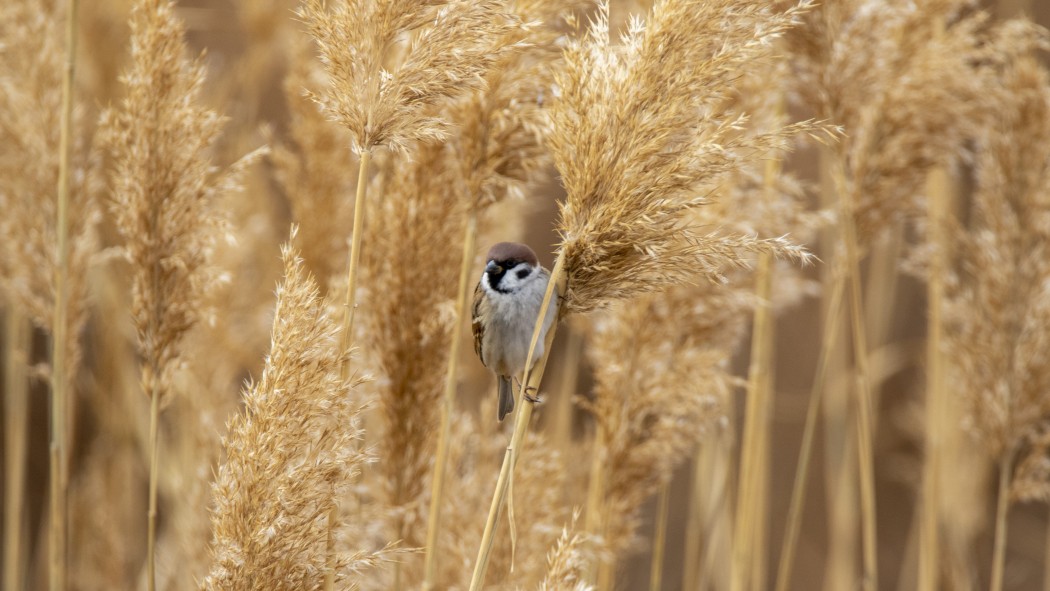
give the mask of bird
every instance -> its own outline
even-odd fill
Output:
[[[498,418],[500,422],[514,409],[514,398],[511,381],[524,371],[532,335],[550,277],[550,272],[541,266],[534,251],[528,245],[512,242],[500,242],[492,246],[488,253],[485,267],[474,293],[472,313],[472,330],[474,338],[475,351],[483,365],[494,371],[498,379]],[[557,316],[557,297],[549,306],[530,365],[542,356],[544,348],[544,338]]]

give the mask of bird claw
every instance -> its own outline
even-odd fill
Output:
[[[537,393],[537,388],[533,386],[526,386],[524,389],[524,399],[532,403],[537,403],[541,402],[538,396],[533,394]],[[516,377],[513,378],[518,389],[522,389],[522,385],[520,380]]]
[[[534,403],[540,403],[541,401],[538,396],[537,388],[533,387],[525,387],[524,398],[528,401]],[[534,397],[533,393],[537,394]]]

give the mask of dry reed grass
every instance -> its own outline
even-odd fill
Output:
[[[1042,332],[1048,104],[1045,32],[1025,21],[996,20],[967,0],[844,0],[817,5],[747,0],[567,1],[505,0],[191,2],[101,0],[82,4],[72,134],[69,287],[68,357],[69,489],[50,498],[69,507],[68,588],[225,588],[468,589],[513,589],[678,588],[746,591],[767,588],[784,514],[800,532],[782,589],[874,585],[861,571],[860,516],[878,501],[878,537],[864,548],[867,574],[875,557],[880,588],[1011,589],[1042,588],[1046,509],[1028,502],[1050,498]],[[49,463],[42,381],[60,270],[57,185],[61,151],[64,2],[11,0],[0,6],[0,141],[0,254],[0,292],[4,310],[4,587],[32,590],[62,586],[48,560],[47,532],[65,522],[46,499]],[[554,303],[572,317],[575,340],[546,347],[559,385],[539,392],[555,413],[530,426],[533,404],[521,403],[512,434],[493,421],[490,377],[464,344],[461,294],[476,280],[478,241],[528,241],[541,256],[558,247]],[[804,412],[819,417],[822,398],[829,408],[804,442],[829,493],[784,512]],[[832,316],[816,337],[813,296],[852,301],[857,361],[812,358],[844,348]],[[883,427],[858,438],[855,369],[863,369]],[[826,283],[796,263],[813,244],[815,224],[827,224]],[[142,543],[152,449],[157,449],[154,549]],[[944,354],[944,385],[910,361],[924,340],[929,355]],[[259,167],[222,169],[262,140],[277,146]],[[804,137],[840,135],[818,172]],[[923,321],[919,285],[935,300],[943,283],[945,319]],[[957,206],[948,206],[936,179],[952,176]],[[857,445],[873,440],[872,464],[861,463]],[[338,328],[361,297],[353,331]],[[547,357],[524,380],[538,388]],[[102,214],[104,170],[113,207]],[[290,221],[300,228],[279,257]],[[115,104],[98,125],[95,105]],[[800,391],[818,394],[803,412]],[[348,364],[350,338],[361,348]]]
[[[614,307],[594,322],[588,356],[595,371],[594,400],[585,406],[594,415],[597,429],[594,463],[602,465],[599,478],[591,484],[600,501],[588,503],[588,522],[613,557],[621,556],[631,547],[640,522],[639,508],[661,487],[667,485],[673,473],[719,421],[723,421],[735,380],[728,373],[729,358],[744,329],[743,319],[752,302],[723,287],[702,285],[694,287],[678,287],[657,295],[642,297]]]
[[[306,273],[296,251],[284,247],[285,278],[278,290],[271,349],[259,381],[245,388],[245,410],[231,421],[225,441],[226,459],[217,474],[214,486],[215,508],[213,518],[214,564],[201,589],[319,589],[326,563],[327,516],[336,499],[373,458],[353,443],[363,435],[358,419],[363,407],[352,391],[360,386],[360,379],[348,383],[340,378],[343,353],[336,348],[338,329],[320,297],[316,284]],[[341,579],[381,559],[384,553],[366,549],[359,552],[340,554],[337,563]]]
[[[79,338],[87,318],[86,270],[97,249],[96,227],[98,220],[97,177],[87,154],[91,136],[81,109],[74,109],[73,63],[75,59],[76,3],[70,3],[66,10],[57,3],[36,4],[19,2],[8,4],[0,16],[4,21],[0,33],[0,105],[8,115],[0,126],[0,138],[9,147],[0,159],[0,206],[6,212],[0,228],[9,237],[0,253],[3,297],[14,312],[28,317],[51,336],[51,358],[48,369],[51,384],[50,475],[49,584],[54,590],[66,584],[68,553],[68,511],[67,496],[73,429],[74,384],[81,357]],[[8,536],[4,547],[15,553],[22,540]],[[24,425],[11,424],[16,431],[25,429]],[[11,470],[15,483],[22,477]]]
[[[973,204],[973,226],[967,233],[957,232],[952,249],[958,253],[957,274],[950,276],[944,309],[946,346],[951,350],[951,384],[963,395],[965,425],[978,438],[989,457],[998,464],[999,476],[995,544],[990,589],[1003,589],[1007,513],[1011,498],[1046,498],[1045,459],[1043,435],[1049,410],[1044,395],[1050,376],[1045,372],[1047,350],[1042,330],[1047,312],[1045,248],[1047,228],[1045,190],[1049,181],[1050,146],[1045,135],[1050,128],[1050,84],[1045,70],[1030,57],[1015,60],[1002,76],[1004,95],[996,114],[998,121],[981,144],[977,167],[977,184]]]
[[[455,155],[443,143],[417,147],[410,163],[389,159],[379,167],[384,188],[369,206],[370,218],[365,238],[368,248],[362,263],[362,279],[371,305],[363,312],[360,324],[362,346],[368,351],[368,366],[376,369],[377,410],[382,417],[382,429],[376,440],[384,478],[382,497],[394,515],[393,539],[400,539],[409,547],[422,547],[426,521],[422,496],[427,487],[437,432],[451,332],[454,327],[452,311],[459,269],[459,250],[442,246],[455,244],[463,233],[466,204],[458,194],[452,173],[456,165]]]
[[[469,2],[458,0],[393,0],[382,2],[340,1],[328,6],[318,0],[307,0],[298,11],[318,45],[322,61],[333,82],[330,89],[314,97],[328,115],[351,131],[355,153],[370,152],[375,146],[387,146],[395,150],[405,150],[414,141],[442,139],[448,123],[433,114],[432,108],[481,85],[486,71],[508,47],[499,42],[518,26],[500,0]],[[411,42],[406,47],[397,47],[405,34],[412,34]]]
[[[131,16],[131,65],[123,77],[127,92],[119,110],[104,114],[102,123],[113,162],[111,214],[124,240],[124,251],[133,270],[131,314],[137,331],[142,364],[141,388],[151,402],[149,448],[150,480],[147,549],[147,586],[155,589],[155,561],[159,416],[162,400],[173,392],[173,378],[185,334],[203,317],[203,295],[218,279],[208,263],[222,220],[210,206],[216,195],[236,189],[244,169],[258,154],[244,158],[222,175],[216,175],[208,155],[220,132],[222,120],[217,114],[198,104],[204,77],[203,65],[185,57],[184,28],[173,14],[173,5],[165,0],[144,0],[134,6]]]
[[[805,252],[783,240],[701,233],[681,224],[686,212],[706,203],[705,197],[724,176],[785,142],[794,131],[813,129],[805,124],[749,136],[738,131],[747,114],[732,109],[729,97],[738,70],[769,53],[769,43],[789,28],[806,5],[781,13],[763,5],[727,1],[714,3],[660,2],[655,5],[646,22],[634,20],[620,47],[611,45],[605,4],[582,40],[566,48],[566,70],[557,77],[560,95],[551,108],[551,151],[568,196],[560,211],[560,231],[568,272],[568,287],[563,310],[583,313],[614,301],[701,277],[720,280],[726,261],[743,264],[743,251],[769,250],[805,261]]]
[[[311,61],[306,43],[296,43],[291,48],[293,53],[290,70],[282,84],[289,111],[288,142],[276,143],[272,156],[276,177],[290,205],[292,217],[299,224],[298,245],[306,263],[325,289],[329,280],[346,268],[348,253],[347,228],[351,225],[353,212],[352,203],[348,196],[353,194],[356,177],[347,163],[350,159],[350,134],[343,128],[330,124],[304,89],[323,87],[322,71]]]
[[[857,441],[863,522],[864,574],[866,584],[877,586],[874,450],[876,408],[871,392],[874,387],[868,367],[869,348],[861,291],[860,262],[875,238],[904,223],[925,225],[926,204],[923,190],[927,174],[935,167],[948,167],[966,157],[967,141],[977,137],[986,124],[995,93],[989,93],[998,63],[1013,52],[1004,30],[990,27],[987,16],[967,2],[936,1],[904,4],[849,2],[825,6],[815,11],[791,38],[802,95],[815,111],[846,130],[847,138],[836,148],[831,173],[840,202],[842,259],[845,266],[844,281],[848,281],[856,379],[858,422],[843,435]],[[829,309],[829,323],[839,314]],[[853,517],[839,512],[845,521]]]

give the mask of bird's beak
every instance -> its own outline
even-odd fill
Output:
[[[497,274],[501,272],[502,268],[494,261],[489,261],[485,268],[485,272],[489,274]]]

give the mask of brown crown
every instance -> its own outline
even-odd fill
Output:
[[[487,260],[501,263],[509,261],[522,262],[526,262],[534,266],[538,265],[538,260],[534,251],[528,246],[522,243],[508,242],[501,242],[492,246],[488,253]]]

